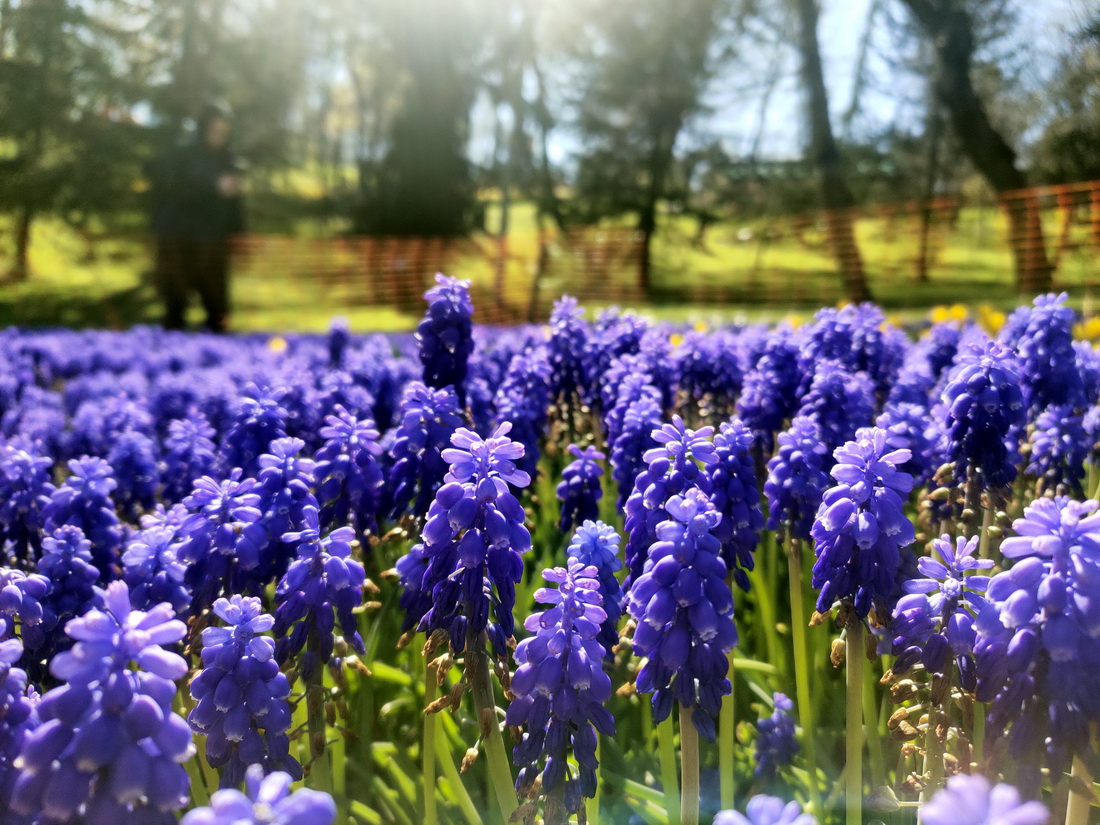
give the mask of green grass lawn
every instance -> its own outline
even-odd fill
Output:
[[[771,320],[792,311],[804,314],[818,306],[838,303],[844,297],[820,228],[811,226],[794,233],[788,220],[727,221],[710,227],[703,244],[694,243],[694,222],[667,214],[653,243],[652,293],[647,301],[638,288],[636,267],[622,260],[591,264],[593,244],[584,252],[559,241],[551,243],[555,262],[540,288],[540,312],[546,313],[549,301],[566,291],[577,295],[591,309],[615,303],[671,320],[711,322]],[[159,315],[147,240],[102,240],[92,249],[58,220],[45,219],[36,223],[28,281],[0,285],[0,325],[121,327],[156,322]],[[1004,221],[994,209],[964,209],[955,223],[934,228],[929,278],[923,282],[916,279],[916,219],[867,218],[856,223],[868,280],[878,302],[889,311],[909,318],[939,304],[990,305],[1001,310],[1016,304],[1011,255],[1004,240]],[[241,261],[232,280],[235,330],[323,330],[335,315],[347,317],[353,328],[386,331],[411,329],[420,313],[416,299],[399,307],[382,296],[370,297],[354,258],[337,250],[290,255],[274,244],[270,252]],[[526,312],[539,248],[534,205],[520,202],[512,211],[503,301],[518,315]],[[1057,274],[1059,288],[1069,289],[1076,304],[1090,304],[1091,283],[1097,277],[1095,249],[1088,245],[1088,226],[1074,226]],[[496,250],[497,238],[479,234],[448,257],[447,273],[471,279],[481,296],[490,295],[499,273],[485,250]],[[0,218],[0,274],[10,268],[9,226]],[[1048,246],[1053,249],[1061,218],[1053,210],[1045,215]],[[496,226],[499,213],[490,206],[487,226]],[[413,297],[420,285],[409,284]]]

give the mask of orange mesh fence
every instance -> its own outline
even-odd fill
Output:
[[[855,209],[845,213],[813,213],[726,220],[700,229],[690,217],[666,216],[646,255],[646,237],[631,227],[584,227],[563,232],[516,229],[508,239],[485,234],[462,240],[431,238],[305,238],[252,234],[237,239],[232,274],[234,318],[238,328],[285,330],[318,329],[332,316],[348,314],[360,328],[412,329],[423,311],[422,295],[438,271],[471,280],[478,323],[503,324],[546,319],[554,300],[567,292],[591,308],[613,305],[676,311],[687,317],[755,309],[808,309],[845,299],[840,270],[861,269],[874,298],[890,309],[950,303],[1011,303],[1050,273],[1050,287],[1081,295],[1100,287],[1100,181],[1061,186],[1038,187],[993,197],[955,197]],[[105,299],[102,318],[129,317],[120,297]],[[856,243],[842,227],[850,223]]]

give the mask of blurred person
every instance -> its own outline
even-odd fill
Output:
[[[193,139],[174,147],[153,162],[149,170],[151,185],[151,228],[156,240],[156,267],[158,284],[164,305],[164,326],[168,329],[183,329],[190,293],[197,292],[206,316],[205,330],[225,332],[229,310],[229,270],[232,237],[244,230],[242,190],[244,166],[228,146],[232,131],[232,117],[228,108],[220,104],[210,104],[201,113]]]

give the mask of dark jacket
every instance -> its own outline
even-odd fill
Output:
[[[175,147],[154,160],[149,166],[151,205],[151,230],[160,238],[217,242],[243,231],[244,227],[242,198],[226,197],[218,190],[218,180],[224,174],[241,174],[242,168],[236,156],[229,150],[213,151],[197,140]]]

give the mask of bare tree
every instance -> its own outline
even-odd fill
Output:
[[[847,298],[856,302],[871,300],[871,293],[867,283],[862,260],[852,221],[853,196],[844,174],[841,155],[832,131],[817,32],[819,11],[816,0],[794,0],[799,26],[799,48],[803,81],[807,97],[807,107],[810,130],[810,151],[813,163],[818,173],[829,244],[835,257]]]
[[[1015,151],[991,120],[972,80],[971,65],[975,50],[974,23],[964,0],[903,0],[931,42],[935,55],[933,77],[935,93],[946,112],[960,146],[995,191],[1002,197],[1010,224],[1010,240],[1015,258],[1017,290],[1029,294],[1049,290],[1052,281],[1053,268],[1046,251],[1038,204],[1033,197],[1021,194],[1029,182],[1018,164]]]

